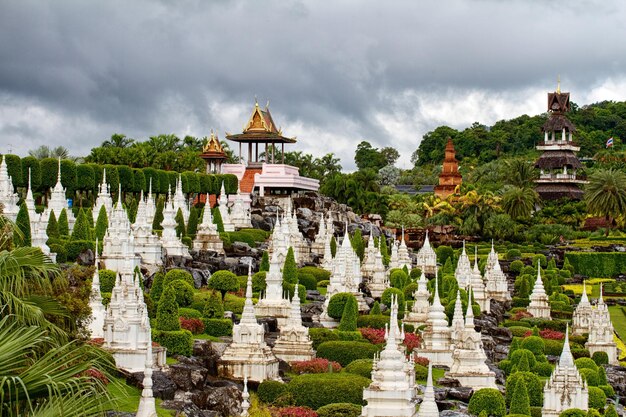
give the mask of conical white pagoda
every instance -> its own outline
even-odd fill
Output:
[[[224,253],[223,244],[221,240],[216,226],[213,221],[209,199],[209,195],[207,192],[206,199],[206,203],[203,210],[202,221],[198,228],[193,244],[194,250],[213,251],[219,254]]]
[[[452,357],[453,362],[449,372],[445,376],[458,380],[462,386],[468,387],[472,387],[475,391],[484,388],[496,388],[495,373],[490,370],[486,363],[487,358],[483,348],[482,339],[481,334],[475,330],[473,310],[471,303],[468,303],[463,331],[457,337],[457,341],[455,341],[455,347]],[[471,293],[467,296],[471,301]]]
[[[28,174],[27,193],[24,202],[28,210],[29,217],[31,224],[31,232],[33,228],[33,223],[39,222],[39,214],[36,213],[35,201],[33,195],[31,187],[31,170],[30,166],[28,170]]]
[[[48,238],[46,230],[47,220],[43,219],[41,214],[36,213],[35,201],[33,195],[31,185],[31,170],[29,167],[28,174],[27,193],[24,202],[27,208],[29,216],[31,233],[31,246],[40,248],[43,253],[51,258],[54,263],[56,260],[56,254],[51,253],[49,246],[47,244]]]
[[[89,327],[91,338],[104,338],[104,323],[106,312],[104,305],[102,303],[102,299],[100,290],[99,269],[99,259],[97,247],[98,247],[98,240],[96,240],[95,263],[95,269],[92,281],[89,305],[91,309],[91,320],[89,324]]]
[[[435,292],[433,298],[433,302],[429,309],[426,327],[422,334],[422,340],[420,346],[415,349],[416,355],[428,358],[433,365],[452,366],[452,350],[451,329],[448,325],[448,323],[444,308],[441,303],[438,291],[438,284],[437,277],[435,277]]]
[[[488,255],[485,267],[485,271],[493,269],[495,267],[496,263],[499,263],[499,260],[497,252],[495,251],[493,239],[492,242],[490,253]]]
[[[412,267],[412,262],[407,245],[406,246],[404,226],[402,228],[401,239],[398,248],[398,268],[402,268],[406,266],[409,272],[411,271]]]
[[[490,301],[487,297],[485,290],[485,285],[479,267],[478,260],[477,247],[475,247],[475,258],[473,267],[472,271],[471,286],[475,301],[480,305],[481,311],[486,312],[490,312]]]
[[[143,198],[143,189],[140,194],[135,223],[132,226],[134,239],[135,251],[141,258],[141,262],[145,264],[158,265],[162,265],[163,251],[161,241],[158,236],[153,233],[152,228],[152,222],[148,222],[147,207],[147,203]]]
[[[401,352],[398,346],[401,342],[397,324],[398,310],[397,298],[393,297],[391,304],[390,324],[385,347],[378,358],[374,358],[371,377],[372,382],[363,392],[363,399],[368,402],[362,409],[361,417],[415,417],[416,396],[415,373],[414,364],[412,360],[407,360],[405,355]]]
[[[439,417],[439,412],[438,407],[435,400],[435,396],[432,377],[432,364],[429,362],[428,369],[427,384],[424,392],[422,401],[419,406],[417,417]]]
[[[152,345],[150,342],[147,349],[144,373],[142,395],[141,395],[136,417],[157,417],[155,400],[152,389],[153,383],[152,375],[153,371],[152,366]]]
[[[131,261],[131,266],[130,271],[132,272],[136,266],[140,265],[141,258],[135,254],[135,249],[134,238],[126,211],[122,205],[121,194],[121,186],[120,186],[117,203],[108,218],[109,222],[107,230],[103,240],[103,248],[102,255],[106,268],[115,271],[120,271],[126,263],[126,261]]]
[[[374,260],[374,264],[369,282],[367,284],[367,288],[369,289],[370,293],[373,298],[380,298],[385,290],[390,287],[389,279],[387,273],[386,268],[384,267],[382,255],[380,251],[376,250],[373,255]]]
[[[314,356],[314,352],[312,346],[312,342],[309,336],[308,328],[302,325],[299,293],[298,285],[296,285],[294,294],[291,301],[290,311],[288,321],[280,329],[280,334],[272,350],[276,357],[287,362],[311,360]]]
[[[554,370],[551,376],[544,386],[544,401],[541,413],[542,417],[558,417],[560,413],[571,408],[575,408],[588,411],[588,388],[586,383],[582,379],[578,371],[571,353],[569,343],[569,328],[567,328],[564,346],[559,361]]]
[[[589,332],[591,323],[591,319],[593,310],[588,298],[586,287],[586,283],[587,282],[583,281],[583,290],[581,299],[577,306],[573,314],[572,321],[572,335],[581,335]]]
[[[313,243],[311,241],[311,261],[315,260],[314,258],[324,255],[324,250],[327,238],[326,233],[326,228],[324,214],[320,214],[320,218],[317,235],[316,233]]]
[[[59,157],[58,164],[57,182],[51,192],[47,207],[43,213],[43,219],[47,222],[50,216],[50,212],[54,211],[57,221],[62,212],[65,208],[67,214],[69,229],[71,233],[75,220],[73,213],[68,204],[66,196],[66,190],[63,188],[61,180],[61,160]]]
[[[187,200],[183,194],[182,185],[182,176],[180,173],[177,181],[173,198],[174,215],[176,216],[179,209],[180,209],[183,215],[184,220],[185,224],[188,224],[190,213]]]
[[[548,297],[545,292],[540,272],[541,270],[540,266],[538,266],[537,275],[536,281],[532,292],[530,296],[530,303],[527,309],[528,313],[532,314],[533,317],[546,319],[549,320],[551,319],[550,312],[550,306],[549,302]]]
[[[231,209],[230,215],[230,219],[233,224],[235,228],[252,228],[250,210],[250,200],[249,196],[245,199],[238,185],[237,193],[234,197],[233,205]]]
[[[161,242],[166,256],[175,256],[187,258],[191,258],[188,247],[182,243],[180,239],[176,234],[176,226],[177,224],[175,220],[176,211],[174,209],[170,190],[168,190],[168,198],[164,206],[163,214]]]
[[[436,254],[429,241],[429,235],[428,230],[426,230],[425,239],[424,243],[422,247],[418,252],[416,262],[417,265],[421,265],[423,273],[430,274],[435,274],[437,267],[437,258]]]
[[[363,261],[361,265],[361,272],[363,279],[367,282],[371,280],[374,272],[376,259],[375,257],[377,252],[379,253],[379,249],[375,247],[373,233],[370,232],[367,247],[366,247]]]
[[[283,286],[283,281],[281,264],[279,260],[277,252],[273,252],[270,259],[270,267],[266,274],[266,288],[255,307],[255,312],[257,316],[264,317],[273,317],[277,319],[277,324],[280,329],[287,325],[289,321],[291,305],[285,294]]]
[[[429,299],[431,295],[427,287],[428,281],[424,273],[422,272],[417,282],[418,286],[417,290],[413,293],[414,302],[411,311],[405,314],[403,321],[403,323],[413,325],[415,329],[426,324],[430,307]]]
[[[472,280],[473,274],[470,261],[465,248],[465,241],[463,241],[463,245],[461,254],[460,254],[456,269],[455,270],[455,277],[457,280],[459,287],[466,289],[470,285]]]
[[[245,376],[254,381],[261,382],[268,379],[273,380],[279,380],[279,362],[264,339],[265,333],[263,325],[257,323],[252,298],[252,281],[251,264],[249,264],[248,278],[246,290],[246,299],[242,315],[239,323],[234,325],[232,342],[223,353],[218,363],[220,376],[243,379]]]
[[[619,365],[617,351],[617,346],[613,338],[614,330],[607,305],[604,303],[602,293],[602,284],[600,284],[600,296],[598,300],[597,306],[593,309],[589,329],[589,338],[585,345],[592,357],[595,352],[605,352],[609,360],[609,364],[614,365]]]
[[[218,204],[218,208],[221,216],[224,229],[227,233],[235,230],[235,226],[231,220],[230,213],[228,207],[228,198],[226,194],[224,184],[222,180]]]
[[[508,287],[506,276],[502,270],[496,254],[495,257],[495,261],[492,268],[489,267],[490,263],[488,257],[487,267],[485,275],[485,291],[488,300],[492,299],[503,302],[509,301],[512,299]]]
[[[14,222],[16,220],[19,208],[18,204],[19,198],[18,194],[13,191],[14,189],[11,177],[8,173],[8,170],[5,159],[2,155],[0,165],[0,204],[2,204],[3,208],[2,212],[5,217]]]
[[[93,209],[92,214],[94,222],[96,222],[100,212],[102,206],[104,206],[107,213],[107,218],[111,215],[113,207],[113,202],[110,193],[110,187],[106,180],[106,168],[103,168],[103,172],[102,181],[98,188],[98,193]]]
[[[391,254],[389,264],[389,269],[393,269],[400,268],[400,264],[398,248],[398,243],[394,240],[391,245]]]
[[[457,294],[455,304],[451,325],[451,337],[452,343],[456,345],[460,342],[464,332],[465,328],[465,323],[462,306],[462,301],[460,295],[460,290],[457,290]]]
[[[152,195],[152,178],[150,178],[149,183],[149,188],[145,206],[146,210],[146,221],[149,225],[153,224],[156,211],[156,205],[154,199]]]

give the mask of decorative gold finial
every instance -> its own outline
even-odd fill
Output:
[[[557,88],[556,92],[560,94],[561,92],[560,83],[561,85],[560,76],[559,74],[557,77]]]
[[[256,94],[255,95],[255,106],[258,107],[258,102]]]
[[[266,111],[268,109],[270,104],[270,100],[268,98],[266,105]]]

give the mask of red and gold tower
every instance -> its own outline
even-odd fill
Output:
[[[442,171],[439,177],[439,185],[435,186],[434,191],[436,195],[443,199],[455,193],[456,187],[462,185],[462,177],[458,169],[458,161],[455,156],[455,149],[452,140],[449,136],[447,142],[445,149],[445,155],[443,163]]]

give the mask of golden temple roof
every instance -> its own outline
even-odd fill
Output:
[[[241,134],[232,134],[226,133],[226,138],[238,142],[257,142],[280,143],[295,143],[297,138],[288,138],[283,136],[280,128],[277,128],[269,110],[269,102],[263,110],[256,101],[253,111]]]
[[[203,153],[219,153],[224,154],[224,151],[222,146],[218,138],[216,133],[214,133],[211,129],[211,134],[203,148]]]

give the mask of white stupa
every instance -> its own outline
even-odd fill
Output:
[[[371,279],[374,271],[376,259],[375,258],[376,253],[380,251],[376,248],[374,242],[373,233],[370,233],[367,246],[365,250],[364,257],[363,261],[361,265],[361,273],[365,282],[369,282]]]
[[[244,309],[239,323],[234,325],[232,342],[223,353],[218,363],[219,376],[242,379],[246,377],[254,381],[261,382],[265,380],[279,380],[279,362],[264,339],[265,333],[263,325],[257,323],[252,298],[252,276],[250,263],[249,268]]]
[[[135,416],[138,417],[157,417],[155,400],[152,389],[153,383],[152,375],[153,371],[152,354],[152,344],[150,343],[147,348],[143,382],[143,387],[137,412]]]
[[[235,226],[231,220],[230,213],[228,207],[228,198],[226,194],[224,184],[222,180],[220,193],[219,198],[218,207],[222,220],[224,231],[231,232],[235,230]]]
[[[193,244],[193,249],[201,251],[213,251],[219,254],[224,253],[223,244],[216,226],[213,221],[209,198],[209,193],[206,196],[206,203],[203,210],[202,221],[199,226]]]
[[[486,294],[485,285],[479,268],[478,261],[477,247],[475,247],[475,258],[473,267],[472,271],[471,286],[475,301],[479,304],[482,312],[490,312],[490,301]]]
[[[236,229],[247,228],[252,228],[250,210],[250,198],[245,199],[238,185],[237,193],[234,197],[233,205],[231,209],[230,216],[231,221]]]
[[[372,382],[363,392],[363,399],[368,403],[362,408],[361,417],[411,417],[415,416],[416,395],[415,374],[414,364],[412,360],[407,360],[405,355],[400,350],[398,346],[401,342],[397,324],[398,316],[398,309],[397,298],[393,297],[391,304],[390,324],[385,347],[378,358],[374,358],[371,378]]]
[[[115,271],[120,271],[125,266],[127,261],[131,262],[130,272],[132,272],[136,266],[140,266],[141,258],[135,254],[135,249],[134,238],[127,213],[122,204],[121,195],[121,185],[118,194],[118,200],[108,219],[109,221],[107,230],[103,240],[103,246],[102,257],[106,268]]]
[[[19,199],[19,195],[12,190],[14,190],[11,177],[8,173],[7,165],[4,157],[2,155],[0,165],[0,202],[3,206],[2,214],[13,222],[16,220],[19,209],[18,203]]]
[[[100,290],[99,269],[99,259],[97,247],[98,247],[98,241],[96,238],[95,265],[95,271],[92,279],[91,292],[89,301],[89,305],[91,310],[91,320],[89,324],[89,330],[92,338],[104,338],[104,322],[106,314],[106,310],[103,304]]]
[[[418,286],[417,290],[413,293],[414,302],[410,312],[406,313],[403,321],[404,323],[413,325],[415,329],[421,326],[426,325],[428,317],[428,312],[430,308],[429,299],[431,295],[427,287],[428,281],[423,271],[417,281]]]
[[[92,211],[93,221],[96,222],[100,212],[102,206],[104,206],[107,213],[107,218],[111,215],[113,207],[113,203],[110,192],[110,187],[106,180],[106,168],[103,168],[103,172],[102,181],[98,188],[98,194]]]
[[[401,239],[398,248],[398,267],[404,269],[405,265],[409,272],[411,271],[412,267],[412,262],[407,245],[406,246],[405,235],[404,227],[403,225],[401,235]]]
[[[429,362],[428,369],[427,384],[424,391],[423,398],[418,410],[417,417],[439,417],[439,412],[437,404],[436,405],[434,390],[432,376],[432,364]]]
[[[425,239],[424,243],[422,247],[418,252],[416,262],[416,264],[422,266],[422,272],[428,274],[435,274],[437,267],[437,256],[429,241],[429,235],[428,230],[426,230]]]
[[[163,251],[161,241],[158,236],[153,233],[152,228],[152,222],[148,222],[149,218],[147,214],[147,203],[144,199],[143,190],[141,191],[137,209],[136,220],[132,227],[134,239],[135,251],[140,257],[143,264],[162,265]]]
[[[453,314],[451,325],[451,339],[453,344],[457,345],[462,339],[463,333],[465,329],[465,322],[463,314],[462,301],[460,295],[460,290],[457,290],[457,294]]]
[[[528,313],[532,314],[533,317],[546,319],[549,320],[551,319],[550,312],[550,306],[547,294],[546,295],[540,272],[541,268],[538,264],[537,276],[533,290],[530,296],[530,303],[527,309]]]
[[[43,219],[47,222],[50,216],[50,212],[54,211],[57,221],[61,214],[61,212],[65,209],[66,211],[70,233],[72,230],[75,222],[75,218],[66,198],[66,190],[63,188],[61,180],[61,160],[59,157],[58,164],[57,182],[51,192],[47,207],[43,213]]]
[[[614,340],[614,330],[607,305],[603,302],[602,287],[600,283],[600,296],[598,300],[597,306],[593,309],[589,325],[589,337],[585,346],[592,357],[595,352],[605,352],[609,360],[609,364],[614,365],[619,365],[616,342]]]
[[[583,290],[581,299],[576,308],[573,314],[572,321],[572,335],[581,335],[589,332],[591,323],[591,319],[593,310],[588,298],[586,287],[586,283],[587,282],[583,281]]]
[[[266,288],[255,307],[255,312],[257,316],[264,317],[273,317],[277,319],[277,326],[281,329],[288,324],[290,315],[291,305],[283,287],[283,281],[281,265],[285,265],[280,263],[277,252],[273,252],[270,259],[270,267],[266,274]]]
[[[311,262],[315,256],[320,256],[324,255],[324,250],[327,236],[326,235],[327,230],[326,229],[324,214],[322,213],[320,217],[319,225],[317,234],[316,234],[313,242],[311,242]]]
[[[510,301],[512,299],[508,287],[506,276],[502,270],[496,253],[492,268],[488,257],[485,275],[485,289],[487,300],[493,299],[502,302]],[[489,256],[491,257],[491,252]]]
[[[367,288],[369,289],[370,293],[373,298],[380,298],[385,290],[390,287],[389,278],[387,274],[386,268],[384,267],[382,255],[379,250],[376,250],[374,254],[373,253],[374,263],[373,268],[371,274],[371,278],[367,284]]]
[[[455,271],[455,277],[457,280],[459,287],[465,289],[471,284],[473,273],[468,255],[467,256],[465,245],[465,241],[463,241],[462,251],[459,257]]]
[[[176,256],[186,258],[191,258],[188,248],[176,234],[176,226],[177,224],[175,220],[176,211],[174,209],[170,190],[168,190],[168,197],[163,212],[163,220],[161,224],[162,228],[161,242],[166,256]]]
[[[393,269],[400,268],[400,264],[398,248],[398,243],[394,240],[391,245],[391,254],[389,264],[389,269]]]
[[[180,208],[183,215],[184,220],[185,224],[188,224],[190,213],[187,200],[183,194],[182,185],[182,176],[180,173],[177,182],[176,180],[176,185],[172,203],[174,208],[174,214],[175,216]]]
[[[296,285],[294,294],[291,301],[289,316],[287,322],[280,329],[280,334],[273,348],[273,352],[276,357],[287,362],[300,361],[304,361],[312,359],[315,354],[312,347],[312,342],[309,336],[308,328],[303,326],[302,323],[298,285]]]
[[[586,411],[588,410],[588,388],[586,383],[582,379],[578,371],[571,353],[569,343],[569,327],[566,331],[565,343],[559,361],[554,370],[551,376],[544,386],[544,401],[542,409],[542,417],[557,417],[564,411],[573,408],[577,408]]]

